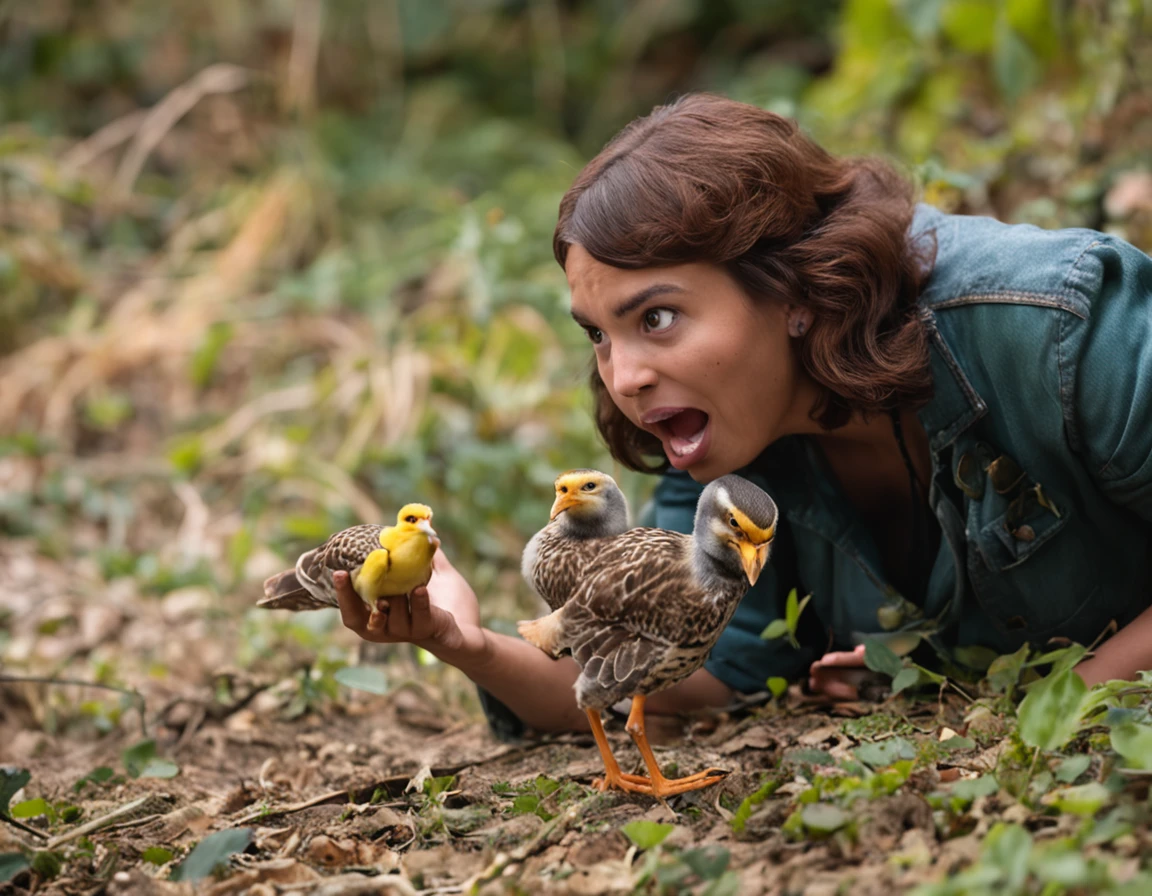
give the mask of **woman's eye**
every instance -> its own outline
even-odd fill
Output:
[[[675,321],[675,312],[670,309],[664,308],[657,308],[646,311],[644,315],[644,322],[649,331],[661,331],[668,328]]]
[[[595,483],[591,482],[583,484],[583,489],[586,491],[590,491],[595,490]]]
[[[603,332],[597,328],[591,327],[586,327],[585,330],[592,343],[597,345],[601,343],[603,339]]]

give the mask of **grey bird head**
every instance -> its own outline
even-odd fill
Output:
[[[778,510],[772,498],[763,490],[748,480],[734,474],[729,474],[712,481],[703,491],[698,502],[693,532],[696,542],[706,555],[734,578],[745,577],[753,585],[767,562],[778,519]]]
[[[579,469],[565,472],[555,479],[555,499],[549,518],[558,524],[566,534],[576,537],[605,537],[620,534],[629,528],[627,500],[611,476],[596,470]]]

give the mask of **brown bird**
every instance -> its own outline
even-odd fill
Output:
[[[522,575],[553,610],[559,609],[572,593],[571,583],[578,572],[577,566],[581,562],[582,552],[569,550],[573,542],[604,538],[620,534],[628,529],[628,508],[626,498],[612,477],[596,470],[578,469],[562,473],[554,482],[555,496],[549,523],[532,537],[522,555]]]
[[[301,555],[294,568],[271,577],[264,582],[265,597],[258,602],[258,606],[271,609],[308,610],[339,606],[332,577],[335,570],[349,571],[353,589],[371,607],[375,608],[377,598],[406,595],[418,586],[427,584],[431,576],[432,559],[441,542],[431,524],[432,510],[424,504],[406,504],[398,513],[396,525],[388,527],[372,524],[354,526],[334,534],[324,544]]]
[[[644,706],[648,695],[670,687],[700,668],[750,585],[754,584],[767,561],[778,517],[776,505],[764,491],[740,476],[728,475],[711,482],[700,495],[691,536],[655,528],[634,528],[612,536],[571,539],[554,551],[545,553],[546,538],[536,543],[531,580],[555,609],[550,615],[518,624],[521,636],[555,658],[570,653],[582,669],[575,685],[577,704],[587,714],[607,771],[605,778],[594,783],[601,789],[615,788],[663,797],[714,784],[727,774],[715,768],[673,781],[663,776],[644,731]],[[623,774],[611,751],[601,721],[601,711],[628,697],[633,703],[626,727],[646,763],[649,777]]]

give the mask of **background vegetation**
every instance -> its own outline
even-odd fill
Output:
[[[134,0],[0,2],[0,534],[0,654],[5,672],[71,675],[174,701],[191,682],[219,688],[221,669],[283,678],[287,711],[298,714],[338,696],[331,673],[352,659],[353,639],[329,612],[295,617],[251,610],[261,580],[334,530],[358,521],[386,519],[409,498],[429,501],[449,554],[475,585],[490,623],[506,627],[529,607],[517,573],[521,545],[543,520],[555,472],[578,464],[613,468],[588,419],[585,336],[568,320],[565,284],[549,248],[558,199],[583,162],[631,118],[685,90],[712,89],[795,117],[832,151],[891,156],[941,208],[1043,225],[1103,228],[1152,249],[1152,7],[1147,0],[718,0],[277,0],[156,4]],[[0,707],[0,720],[62,736],[114,730],[130,722],[125,703],[86,690],[27,688]],[[474,712],[474,695],[446,670],[425,670],[449,707]],[[621,476],[636,505],[651,483]]]

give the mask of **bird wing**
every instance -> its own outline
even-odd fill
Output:
[[[558,647],[571,653],[583,670],[576,687],[580,705],[604,708],[643,689],[645,694],[673,684],[698,667],[720,633],[736,603],[705,591],[697,582],[691,566],[691,536],[658,529],[634,529],[607,541],[587,562],[585,573],[575,586],[564,609]]]
[[[332,535],[323,545],[301,555],[297,562],[295,572],[302,587],[318,600],[320,606],[338,606],[332,573],[339,570],[355,573],[372,551],[381,549],[380,537],[384,527],[372,523],[348,528]]]

